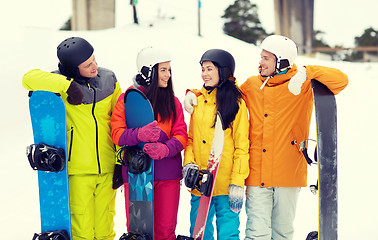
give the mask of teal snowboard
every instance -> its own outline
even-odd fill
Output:
[[[154,225],[153,202],[153,183],[154,177],[153,172],[153,160],[151,160],[151,164],[149,169],[143,173],[137,174],[128,173],[129,191],[129,218],[128,220],[129,232],[141,233],[149,235],[151,239],[154,239]],[[146,96],[139,90],[131,88],[126,91],[124,101],[126,124],[128,128],[137,128],[142,127],[154,121],[154,116],[152,107]],[[139,143],[138,145],[142,150],[145,143]]]
[[[38,171],[39,196],[40,208],[41,232],[52,231],[66,230],[71,240],[72,238],[70,211],[70,201],[68,183],[68,176],[67,165],[65,163],[63,170],[58,172],[52,172]],[[67,154],[66,110],[63,100],[55,93],[43,91],[35,91],[31,93],[29,101],[29,107],[32,126],[34,139],[34,144],[43,143],[58,148],[62,148]],[[65,160],[67,164],[67,155],[65,154]]]

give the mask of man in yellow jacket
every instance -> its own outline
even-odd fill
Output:
[[[113,109],[121,93],[121,89],[114,73],[107,69],[98,67],[95,58],[92,45],[83,38],[73,37],[65,40],[58,46],[57,53],[59,60],[59,71],[51,73],[36,69],[27,72],[23,78],[23,85],[28,91],[44,90],[59,93],[65,103],[67,118],[68,167],[71,215],[73,239],[104,239],[109,240],[115,237],[113,218],[115,214],[115,200],[116,192],[112,187],[112,181],[116,158],[115,146],[112,141],[111,136],[110,120]]]
[[[326,85],[336,95],[348,85],[348,77],[339,70],[320,66],[308,66],[299,68],[294,64],[297,54],[297,47],[293,41],[283,36],[270,35],[261,44],[260,75],[250,77],[241,85],[241,89],[244,94],[244,99],[249,110],[250,118],[250,173],[246,181],[247,188],[246,195],[246,208],[247,214],[246,239],[272,240],[292,239],[294,231],[293,224],[300,187],[305,187],[307,183],[307,163],[299,149],[299,144],[308,138],[310,124],[313,106],[313,98],[311,86],[311,79],[315,79]]]

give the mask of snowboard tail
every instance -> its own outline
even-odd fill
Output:
[[[214,135],[210,153],[207,167],[207,171],[212,174],[213,178],[212,179],[212,185],[211,189],[210,194],[201,194],[200,202],[198,208],[196,220],[192,236],[193,239],[198,240],[202,239],[204,234],[207,218],[214,189],[216,179],[219,166],[221,160],[224,142],[224,132],[222,119],[220,114],[218,111],[217,115],[215,125]],[[204,181],[204,179],[201,180]]]
[[[149,169],[143,173],[135,174],[128,172],[129,192],[129,197],[128,202],[129,206],[128,228],[129,232],[147,234],[152,240],[154,237],[154,231],[153,186],[154,161],[151,158],[151,163]],[[139,90],[132,88],[126,91],[124,100],[125,106],[125,114],[126,124],[128,128],[137,128],[142,127],[154,121],[154,116],[152,107],[146,96]],[[139,143],[138,145],[142,150],[145,143]]]
[[[40,206],[41,232],[47,232],[65,230],[70,238],[72,239],[70,208],[70,201],[68,183],[68,171],[67,164],[64,164],[64,168],[60,171],[54,172],[38,171],[39,198]],[[35,145],[41,143],[63,149],[66,154],[67,152],[66,121],[66,110],[63,100],[55,93],[44,91],[35,91],[31,93],[29,101],[29,107]],[[67,153],[64,158],[67,163]]]
[[[338,240],[338,200],[337,161],[337,112],[335,96],[325,85],[313,79],[311,83],[312,85],[314,99],[317,134],[317,148],[318,170],[319,178],[318,176],[319,212],[319,219],[318,234],[311,232],[308,237],[312,237],[312,239],[331,240]]]

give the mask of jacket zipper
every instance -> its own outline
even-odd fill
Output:
[[[70,161],[72,149],[73,143],[73,128],[71,125],[71,139],[69,149],[68,161]]]
[[[95,122],[96,134],[96,154],[98,166],[98,171],[100,175],[101,173],[101,166],[99,157],[99,153],[98,138],[98,125],[97,120],[95,114],[96,97],[96,92],[95,88],[93,88],[94,94],[94,98],[92,110],[92,115]]]

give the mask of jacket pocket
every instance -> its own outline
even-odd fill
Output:
[[[69,162],[71,159],[71,154],[73,145],[74,133],[74,129],[71,125],[70,131],[69,129],[67,136],[69,136],[68,141],[68,158],[67,158]]]
[[[291,145],[292,145],[297,148],[298,151],[302,150],[300,148],[301,142],[303,142],[305,137],[304,137],[305,135],[301,128],[298,126],[294,126],[294,127],[291,131],[292,138],[291,141]]]

